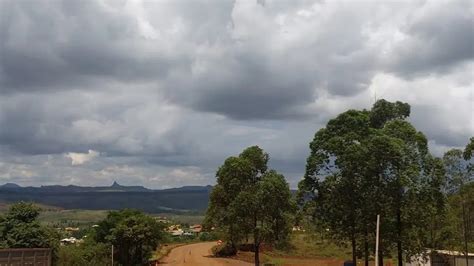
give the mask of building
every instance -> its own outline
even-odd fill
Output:
[[[81,239],[77,239],[73,237],[68,237],[70,238],[65,238],[60,240],[61,245],[75,244],[79,244],[83,242],[83,240]]]
[[[442,250],[430,250],[426,256],[420,255],[411,257],[411,261],[406,263],[406,266],[474,266],[474,253],[468,253],[468,265],[466,265],[466,257],[463,252]]]
[[[190,228],[191,232],[196,233],[194,234],[198,234],[201,233],[202,229],[202,225],[198,224],[194,225],[191,225]]]
[[[180,225],[172,225],[170,226],[165,230],[173,236],[179,236],[183,235],[184,231],[180,228]]]

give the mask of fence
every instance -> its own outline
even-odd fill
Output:
[[[51,249],[47,248],[20,248],[16,249],[0,249],[0,266],[51,266]]]

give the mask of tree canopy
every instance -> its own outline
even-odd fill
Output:
[[[410,113],[410,105],[400,102],[393,103],[379,99],[370,110],[349,110],[330,120],[325,127],[319,130],[310,144],[311,153],[307,160],[305,177],[299,184],[300,195],[310,195],[314,206],[312,215],[328,228],[335,239],[342,242],[351,241],[354,264],[359,254],[364,254],[367,266],[370,250],[374,245],[375,222],[377,213],[382,216],[381,235],[381,255],[389,255],[395,248],[400,266],[405,258],[421,251],[429,241],[424,229],[430,225],[430,214],[418,210],[434,209],[433,214],[444,208],[444,200],[442,195],[443,179],[439,170],[440,161],[429,154],[426,137],[406,120]]]
[[[217,183],[211,192],[209,206],[206,216],[206,223],[208,227],[214,226],[226,233],[226,239],[234,248],[243,240],[251,236],[253,242],[255,254],[255,265],[259,265],[259,250],[262,243],[274,243],[287,241],[291,229],[293,212],[295,211],[295,205],[288,185],[285,180],[284,176],[273,170],[268,170],[267,164],[269,159],[269,155],[256,145],[245,149],[238,157],[229,157],[217,171]]]
[[[151,217],[137,210],[125,209],[120,211],[111,211],[104,220],[99,223],[94,236],[95,240],[100,243],[106,243],[114,245],[114,258],[122,265],[143,265],[148,263],[152,251],[156,249],[163,238],[163,225]]]
[[[12,205],[4,216],[0,216],[0,248],[51,248],[55,251],[59,243],[59,235],[53,230],[40,224],[37,220],[41,209],[32,203],[20,202]]]

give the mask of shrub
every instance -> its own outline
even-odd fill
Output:
[[[217,245],[212,248],[212,252],[214,256],[219,257],[226,257],[235,255],[237,253],[237,249],[232,245],[231,244],[226,242],[221,245]]]
[[[109,245],[102,243],[96,243],[92,241],[87,241],[82,244],[77,246],[75,245],[62,246],[59,250],[58,255],[57,265],[80,266],[84,265],[97,266],[106,265],[110,264],[111,258],[111,248]]]
[[[254,252],[255,250],[254,244],[252,243],[243,243],[245,244],[240,244],[238,248],[240,251],[249,252]]]
[[[217,240],[219,239],[216,233],[210,232],[202,232],[199,236],[199,240],[202,241],[212,241]]]

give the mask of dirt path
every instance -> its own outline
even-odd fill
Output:
[[[250,266],[254,264],[252,264],[245,262],[231,259],[219,258],[212,258],[210,249],[217,243],[213,242],[206,242],[204,243],[199,243],[181,246],[173,249],[167,257],[162,260],[160,265],[185,266]]]

